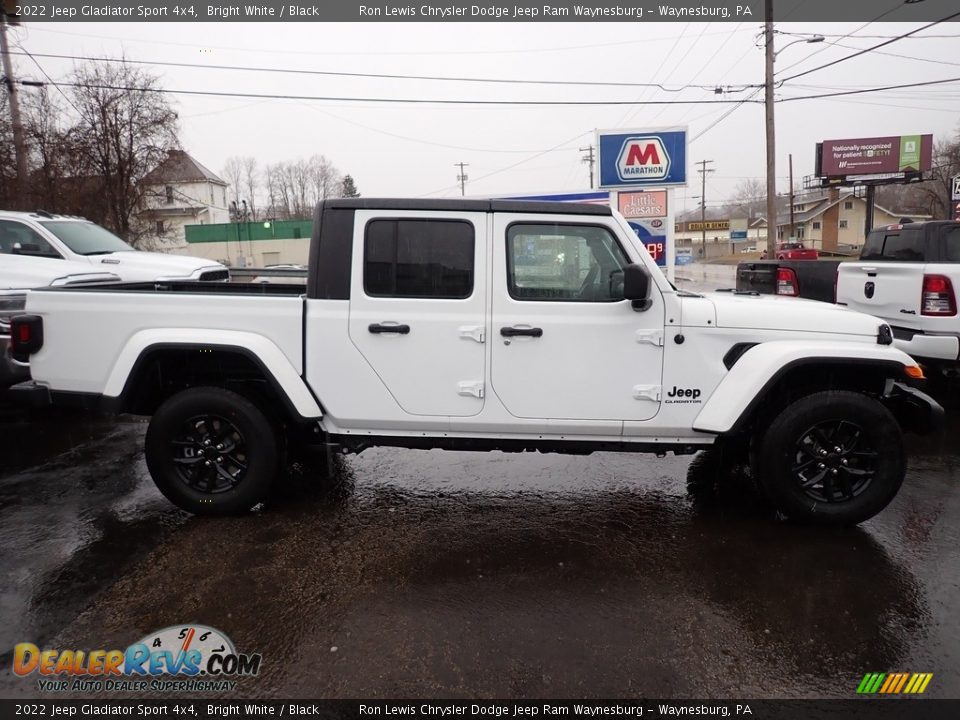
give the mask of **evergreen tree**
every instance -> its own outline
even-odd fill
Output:
[[[360,194],[356,187],[355,182],[351,175],[344,175],[341,185],[341,197],[350,198],[360,197]]]

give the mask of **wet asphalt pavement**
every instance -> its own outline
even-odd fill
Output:
[[[246,518],[196,519],[173,508],[154,488],[141,457],[145,421],[59,413],[22,414],[0,401],[0,697],[38,697],[36,682],[12,675],[12,648],[18,641],[59,648],[123,648],[155,629],[195,621],[229,634],[239,651],[263,653],[261,674],[241,681],[232,697],[700,697],[850,697],[865,672],[933,672],[927,696],[960,698],[960,394],[955,387],[940,396],[950,407],[945,438],[910,440],[910,471],[902,491],[887,510],[854,530],[828,531],[780,522],[754,498],[740,478],[720,485],[711,452],[689,458],[603,453],[585,457],[376,449],[338,460],[333,478],[292,477],[275,500]]]

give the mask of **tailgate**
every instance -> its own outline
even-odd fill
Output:
[[[776,294],[776,279],[779,262],[774,261],[746,262],[738,264],[737,270],[736,289],[740,291],[753,291],[763,294]]]
[[[841,263],[838,276],[837,302],[845,305],[850,309],[873,315],[886,320],[892,325],[911,328],[920,326],[920,306],[924,274],[927,266],[923,263],[869,262]]]

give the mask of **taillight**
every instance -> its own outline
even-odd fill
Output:
[[[789,268],[778,268],[776,280],[776,294],[787,296],[799,296],[799,283],[795,272]]]
[[[951,281],[948,277],[941,275],[924,275],[921,300],[921,314],[927,316],[953,316],[957,314],[956,300]]]
[[[23,361],[27,360],[29,355],[35,353],[41,349],[43,344],[43,324],[41,316],[31,315],[21,315],[13,318],[11,322],[11,353],[17,359]]]

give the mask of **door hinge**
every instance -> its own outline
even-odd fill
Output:
[[[637,343],[648,343],[658,347],[662,347],[664,343],[662,330],[656,329],[658,330],[637,330],[635,334]]]
[[[484,397],[484,383],[481,381],[460,381],[458,384],[458,394],[462,396],[472,396],[481,399]]]
[[[474,326],[463,326],[458,329],[459,337],[467,339],[471,339],[479,343],[484,343],[484,326],[476,325]]]
[[[656,402],[661,402],[661,386],[657,385],[637,385],[633,387],[633,398],[640,400],[646,400]]]

